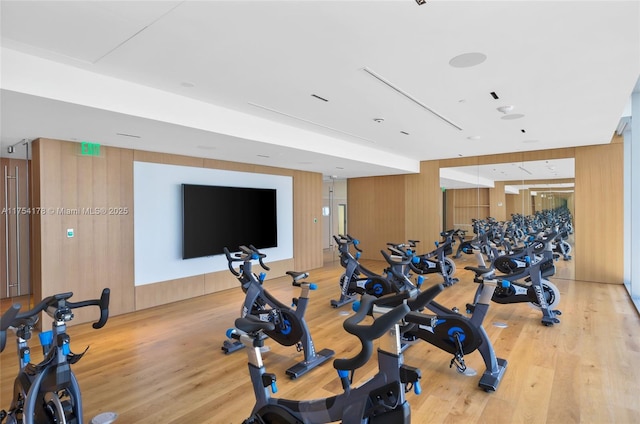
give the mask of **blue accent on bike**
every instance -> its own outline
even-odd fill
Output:
[[[462,343],[465,340],[466,336],[464,332],[461,328],[457,327],[452,327],[447,333],[449,337],[452,342],[455,342],[454,335],[455,332],[459,333],[459,339]]]
[[[412,249],[407,249],[407,254],[409,255],[413,255],[413,253]]]
[[[361,302],[359,301],[355,301],[352,305],[352,310],[357,313],[361,305]]]
[[[383,289],[382,285],[379,284],[375,284],[373,288],[374,294],[379,295],[381,295],[383,293]]]
[[[23,362],[26,364],[30,363],[30,352],[29,350],[25,350],[23,356]]]
[[[64,343],[62,347],[62,351],[65,356],[70,354],[70,345],[68,343]]]
[[[312,290],[317,290],[318,286],[316,285],[318,284],[313,283],[309,284],[309,289]]]
[[[265,272],[261,272],[259,275],[259,279],[260,283],[263,283],[266,277],[266,273]]]
[[[359,253],[358,251],[355,256],[357,260],[358,259],[359,259],[361,255],[360,251]]]
[[[41,345],[46,347],[47,346],[51,345],[51,344],[53,340],[53,331],[49,330],[50,331],[45,331],[39,334],[39,338]]]
[[[276,393],[278,391],[277,387],[276,382],[272,382],[271,385],[271,387],[272,393]]]
[[[348,378],[349,376],[349,372],[346,370],[337,370],[339,378]]]
[[[226,337],[230,339],[235,330],[234,328],[229,328],[226,332],[226,334],[225,332]]]
[[[421,391],[421,386],[419,382],[415,382],[414,385],[414,391],[416,395],[420,395],[422,390]]]
[[[507,288],[511,286],[511,282],[507,280],[503,280],[501,281],[501,285],[503,288]]]
[[[529,265],[531,264],[531,258],[529,256],[525,256],[525,258],[524,258],[526,263]]]
[[[252,253],[251,258],[253,260],[258,260],[259,258],[258,254],[254,253]]]
[[[425,277],[421,275],[419,275],[417,279],[417,285],[419,289],[424,282],[425,278]]]
[[[416,256],[413,256],[411,260],[413,264],[418,264],[420,262],[420,258]]]
[[[354,245],[358,245],[360,243],[359,240],[355,239],[354,238],[353,243]]]
[[[284,330],[283,328],[280,332],[285,335],[286,335],[290,334],[292,330],[292,325],[291,327],[290,321],[285,319],[283,322],[284,324]]]
[[[436,321],[436,325],[439,325],[444,323],[447,321],[444,319],[439,319]]]
[[[434,243],[437,249],[438,246],[439,248],[439,243],[440,242],[436,241]]]

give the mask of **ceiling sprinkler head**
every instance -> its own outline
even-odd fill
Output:
[[[507,114],[513,110],[515,106],[511,105],[504,105],[506,106],[501,106],[497,108],[497,110],[505,114]]]

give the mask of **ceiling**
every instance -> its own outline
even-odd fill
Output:
[[[45,137],[312,171],[339,178],[419,172],[419,161],[608,143],[624,112],[640,73],[640,6],[638,1],[430,1],[420,6],[413,0],[375,1],[1,1],[1,155],[7,156],[7,147],[26,139]]]

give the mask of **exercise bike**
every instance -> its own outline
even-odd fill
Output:
[[[258,276],[252,272],[252,261],[257,260],[264,271],[269,271],[269,267],[262,262],[266,256],[253,246],[240,246],[240,253],[233,256],[225,246],[224,251],[227,258],[229,270],[236,276],[246,294],[245,300],[242,307],[241,316],[253,315],[264,321],[268,321],[274,324],[274,328],[263,332],[282,346],[296,345],[297,351],[304,351],[304,360],[286,370],[286,374],[293,379],[297,378],[330,359],[334,354],[334,350],[326,349],[316,352],[308,327],[304,318],[309,299],[309,290],[316,290],[316,285],[302,280],[308,277],[308,273],[289,271],[285,273],[293,278],[293,286],[300,287],[301,291],[299,298],[293,299],[293,307],[286,306],[271,295],[262,285],[267,274],[262,273]],[[222,350],[227,354],[243,348],[243,344],[227,338],[223,343]],[[232,265],[236,262],[242,262],[237,272]]]
[[[475,273],[474,282],[479,283],[472,305],[467,303],[467,311],[473,311],[487,282],[496,280],[507,281],[511,284],[498,287],[492,295],[491,300],[496,303],[504,304],[519,303],[526,303],[542,313],[542,325],[551,326],[560,322],[557,316],[563,313],[556,308],[560,301],[560,290],[546,278],[556,273],[552,258],[545,257],[532,261],[528,255],[522,259],[527,265],[521,272],[497,275],[494,268],[465,267],[466,270],[470,270]],[[523,283],[517,280],[524,280]]]
[[[400,264],[392,264],[384,270],[385,275],[378,274],[366,268],[358,260],[362,251],[358,246],[359,241],[349,235],[333,235],[334,239],[337,243],[340,254],[340,263],[346,269],[340,278],[340,299],[329,301],[332,307],[337,308],[354,301],[358,295],[369,294],[379,297],[389,294],[407,291],[414,292],[417,288],[407,276],[405,270],[409,263],[410,259],[404,259]],[[356,251],[355,257],[348,249],[352,245]],[[384,257],[385,252],[381,251]]]
[[[440,242],[435,242],[436,249],[428,253],[418,255],[415,250],[417,246],[418,240],[408,240],[409,244],[389,244],[393,250],[399,251],[404,256],[412,260],[414,270],[422,275],[437,273],[443,277],[445,287],[448,287],[460,281],[453,276],[456,270],[455,262],[446,256],[452,253],[453,249],[453,238],[454,230],[450,230],[439,234],[445,239]]]
[[[380,314],[377,310],[375,296],[363,295],[357,312],[345,320],[343,325],[346,331],[358,337],[361,344],[361,351],[351,359],[334,359],[333,364],[342,383],[343,393],[327,398],[301,401],[273,398],[270,393],[276,391],[276,376],[266,372],[262,361],[260,347],[262,342],[260,332],[273,330],[273,323],[261,321],[249,315],[236,321],[236,330],[229,330],[229,336],[239,340],[247,347],[249,373],[256,401],[250,416],[243,424],[289,424],[300,423],[313,424],[339,422],[346,424],[410,424],[412,412],[404,394],[413,388],[419,395],[421,374],[419,369],[405,365],[402,353],[399,349],[399,322],[408,312],[421,308],[444,289],[438,284],[418,296]],[[373,340],[382,337],[378,351],[378,373],[359,387],[351,387],[355,371],[367,363],[373,352]],[[372,311],[376,321],[369,325],[358,324]]]
[[[479,381],[479,387],[488,392],[497,390],[507,366],[507,361],[496,356],[493,346],[483,326],[483,322],[487,314],[490,301],[495,290],[502,285],[508,285],[509,282],[486,280],[484,289],[478,293],[478,298],[471,317],[467,317],[461,314],[455,309],[448,308],[434,301],[428,303],[422,313],[410,312],[404,319],[404,324],[401,328],[403,350],[420,340],[424,341],[453,355],[449,365],[451,369],[454,365],[457,371],[464,374],[476,374],[467,369],[464,356],[477,350],[482,357],[485,365],[485,370]],[[384,298],[380,303],[393,307],[407,297],[406,292]],[[423,276],[418,276],[418,286],[422,285]]]
[[[110,290],[106,287],[102,292],[100,299],[72,302],[68,300],[74,293],[68,292],[47,297],[30,310],[19,314],[21,304],[15,304],[0,317],[0,352],[4,349],[6,342],[6,331],[10,326],[16,329],[19,371],[14,383],[13,399],[8,410],[0,411],[0,421],[9,424],[82,424],[84,420],[80,387],[71,366],[80,360],[86,351],[79,354],[72,353],[70,349],[70,337],[66,331],[66,323],[74,318],[73,309],[94,305],[100,308],[100,319],[92,325],[97,330],[107,323]],[[39,316],[43,311],[53,318],[52,330],[39,333],[44,356],[43,361],[37,364],[31,363],[31,353],[28,343]],[[94,417],[91,422],[106,424],[114,422],[118,415],[108,412]]]
[[[491,300],[496,303],[504,304],[515,303],[526,303],[543,314],[542,324],[548,327],[561,321],[556,317],[563,313],[556,308],[560,301],[560,290],[547,279],[556,273],[554,262],[559,257],[554,251],[554,241],[557,236],[556,230],[545,233],[541,233],[531,240],[525,248],[511,255],[497,256],[488,268],[485,263],[482,254],[476,247],[474,251],[478,260],[479,267],[468,266],[464,268],[475,273],[474,282],[480,283],[472,304],[467,304],[467,311],[472,310],[482,288],[485,280],[501,279],[510,281],[509,287],[497,288]],[[496,276],[496,269],[504,274]]]
[[[456,250],[456,254],[452,258],[457,259],[461,257],[463,250],[463,244],[465,243],[466,239],[466,232],[468,231],[461,229],[454,229],[456,230],[451,230],[453,231],[452,236],[454,236],[458,238],[458,242],[459,242],[458,246]]]

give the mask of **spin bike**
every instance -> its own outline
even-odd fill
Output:
[[[0,352],[4,349],[6,342],[6,331],[10,326],[16,329],[19,371],[14,383],[13,398],[8,411],[2,410],[0,414],[0,421],[9,424],[83,424],[83,411],[80,387],[71,366],[80,360],[86,351],[79,354],[72,353],[70,349],[70,337],[66,331],[66,323],[74,318],[73,309],[94,305],[100,308],[100,319],[92,325],[97,330],[107,323],[110,291],[107,287],[102,292],[100,299],[72,302],[68,300],[74,293],[68,292],[47,297],[30,310],[19,314],[21,304],[15,304],[0,317]],[[37,364],[31,363],[31,353],[28,343],[39,316],[43,311],[53,318],[52,330],[39,333],[44,356],[43,361]],[[112,423],[116,417],[115,413],[104,413],[93,418],[92,423]]]
[[[358,337],[361,344],[361,351],[351,359],[334,359],[333,364],[342,383],[343,393],[327,398],[301,401],[273,398],[270,393],[277,391],[275,374],[266,373],[260,350],[261,343],[260,332],[274,329],[273,323],[261,321],[250,315],[236,320],[236,330],[229,330],[229,336],[239,340],[247,347],[249,373],[256,400],[251,415],[243,424],[289,424],[300,423],[313,424],[339,422],[346,424],[411,424],[411,410],[404,394],[413,388],[419,395],[421,374],[419,369],[404,364],[403,355],[399,348],[399,322],[408,312],[421,308],[443,290],[442,285],[436,285],[416,297],[382,313],[377,310],[375,296],[363,295],[357,312],[345,320],[343,325],[346,331]],[[367,363],[373,352],[373,340],[381,338],[378,354],[378,373],[359,387],[351,387],[355,370]],[[365,325],[360,323],[372,310],[375,320],[371,325]]]
[[[542,325],[551,326],[561,321],[556,317],[563,313],[556,308],[560,301],[560,293],[558,288],[546,278],[556,273],[552,258],[543,258],[532,261],[529,256],[524,256],[524,262],[528,265],[521,272],[508,274],[496,275],[494,268],[488,268],[465,267],[466,270],[470,270],[475,273],[474,282],[479,283],[474,299],[474,303],[467,305],[467,311],[471,311],[475,308],[487,282],[499,280],[508,281],[509,285],[499,286],[491,296],[493,302],[502,304],[521,303],[527,303],[533,308],[542,312]],[[524,280],[523,283],[517,280]]]
[[[474,282],[479,283],[473,303],[467,305],[467,310],[471,310],[483,288],[483,282],[487,280],[501,279],[510,282],[509,287],[497,288],[491,300],[496,303],[504,304],[515,303],[527,303],[533,308],[540,311],[543,315],[542,324],[548,327],[561,321],[556,317],[563,313],[556,308],[560,301],[560,290],[546,278],[555,274],[554,260],[558,257],[554,252],[553,242],[557,235],[555,231],[547,233],[542,233],[530,241],[524,249],[511,255],[505,255],[496,257],[487,269],[482,253],[477,248],[474,251],[478,260],[479,267],[468,266],[464,268],[475,273]],[[496,269],[504,274],[496,276]]]
[[[449,231],[452,231],[452,236],[454,236],[458,238],[459,243],[457,248],[456,253],[452,258],[456,259],[460,258],[463,251],[463,247],[466,240],[466,232],[468,231],[461,229],[456,229],[452,230]]]
[[[267,336],[284,346],[296,345],[297,351],[304,351],[304,360],[286,370],[286,374],[292,379],[297,378],[330,359],[334,354],[334,350],[326,349],[316,352],[308,327],[304,318],[309,299],[309,290],[316,290],[316,285],[302,280],[308,277],[308,273],[289,271],[285,273],[293,278],[293,286],[300,287],[301,293],[299,298],[294,298],[292,303],[295,308],[286,306],[275,298],[262,286],[266,276],[264,272],[258,276],[252,272],[252,261],[256,259],[264,270],[269,271],[269,267],[264,264],[263,260],[266,256],[253,246],[240,246],[240,253],[233,256],[225,246],[224,251],[227,258],[229,270],[236,276],[246,294],[241,313],[241,317],[252,315],[274,324],[274,329],[263,331]],[[242,343],[229,339],[223,342],[222,350],[227,354],[245,347]],[[234,262],[242,262],[237,272],[233,266]]]
[[[422,312],[411,312],[404,318],[404,324],[401,328],[403,349],[405,349],[420,339],[453,355],[449,368],[455,366],[457,371],[464,374],[475,374],[468,370],[463,356],[478,350],[485,364],[485,370],[479,381],[479,387],[488,392],[497,390],[499,384],[507,367],[507,360],[496,357],[492,344],[483,326],[483,322],[487,314],[490,301],[494,291],[500,286],[510,282],[494,281],[485,281],[486,288],[479,294],[472,316],[468,317],[462,315],[455,309],[450,309],[434,301],[428,303]],[[380,303],[393,307],[407,297],[408,293],[399,294],[380,299]],[[423,276],[418,276],[418,286],[422,285]]]
[[[331,306],[337,308],[356,300],[357,295],[370,294],[378,297],[393,293],[416,290],[416,286],[409,280],[404,269],[411,262],[409,258],[403,259],[402,264],[396,264],[385,269],[386,276],[377,274],[363,266],[358,260],[362,251],[358,246],[360,241],[348,235],[334,235],[334,240],[337,242],[340,254],[340,263],[346,269],[340,278],[340,289],[341,293],[339,299],[330,301]],[[352,245],[356,251],[355,257],[350,251]],[[385,251],[381,252],[385,257]]]
[[[405,256],[411,259],[415,270],[422,275],[437,273],[443,277],[445,287],[451,286],[459,281],[458,279],[453,277],[456,270],[456,266],[454,261],[446,256],[452,253],[453,239],[454,230],[439,233],[445,239],[441,242],[435,242],[436,249],[428,253],[419,255],[414,251],[419,240],[408,240],[408,245],[401,244],[399,245],[389,244],[394,248],[401,252]]]

